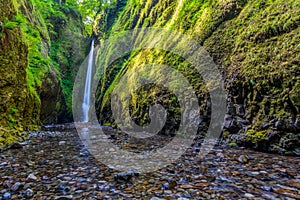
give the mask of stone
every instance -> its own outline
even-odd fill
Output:
[[[17,191],[20,187],[22,184],[20,182],[16,182],[11,188],[12,191]]]
[[[86,178],[79,177],[79,179],[78,177],[76,181],[79,182],[85,182],[86,180]]]
[[[11,198],[11,194],[9,192],[5,192],[3,195],[3,199],[10,199]]]
[[[255,196],[249,193],[245,193],[244,197],[247,198],[254,198]]]
[[[68,195],[66,196],[58,196],[54,197],[54,200],[72,200],[73,199],[73,195]]]
[[[37,180],[37,177],[33,174],[29,174],[27,178],[27,180]]]
[[[24,146],[20,143],[16,142],[12,144],[9,148],[12,149],[22,149],[23,147]]]
[[[139,175],[139,174],[134,172],[133,170],[129,170],[128,172],[122,172],[115,175],[114,176],[114,180],[118,182],[128,182],[134,177]]]
[[[176,187],[177,186],[177,182],[174,180],[170,180],[168,183],[168,189],[172,189]]]
[[[240,155],[238,159],[239,162],[244,164],[248,163],[248,159],[247,156],[243,155]]]
[[[59,141],[59,145],[63,145],[66,144],[66,141]]]
[[[24,194],[25,198],[29,198],[28,199],[33,197],[34,195],[34,194],[33,190],[29,189],[28,188],[25,192],[25,196]]]

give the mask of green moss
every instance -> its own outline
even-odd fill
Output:
[[[255,144],[259,141],[266,140],[268,140],[267,134],[268,132],[268,130],[258,131],[256,131],[252,129],[248,129],[246,133],[249,136],[248,139],[249,140],[254,144]]]
[[[12,115],[16,115],[18,113],[18,109],[16,108],[11,108],[11,112],[10,112]]]
[[[233,148],[234,147],[238,147],[237,143],[233,142],[230,142],[228,145],[228,146]]]
[[[257,0],[245,1],[236,1],[230,0],[226,1],[204,0],[198,1],[194,0],[186,1],[180,6],[180,1],[149,1],[142,2],[128,1],[109,32],[106,28],[101,35],[117,33],[130,29],[150,26],[175,29],[193,37],[208,50],[222,71],[229,85],[228,89],[230,93],[240,87],[244,90],[239,94],[232,94],[232,96],[240,95],[238,99],[231,99],[236,104],[243,104],[247,99],[247,116],[243,116],[252,122],[247,133],[249,140],[255,142],[267,140],[267,130],[263,130],[263,126],[272,119],[282,117],[286,119],[290,117],[295,118],[299,108],[299,88],[297,84],[299,81],[297,77],[299,60],[299,25],[300,7],[299,2],[278,0],[270,1]],[[161,63],[176,66],[193,85],[201,103],[205,97],[205,87],[200,84],[200,75],[191,70],[189,65],[170,53],[150,51],[132,52],[127,60],[122,63],[114,64],[105,69],[97,92],[98,98],[97,105],[99,117],[111,122],[109,108],[110,94],[120,79],[127,71],[145,63]],[[146,104],[148,95],[141,94],[143,98],[132,97],[132,107],[136,108],[131,116],[138,117],[141,122],[146,122],[147,115],[142,113],[147,111],[141,108]],[[224,133],[224,137],[228,137],[230,133]],[[111,55],[118,53],[112,50]],[[177,101],[171,98],[171,103]],[[102,25],[106,27],[105,20]],[[141,75],[148,72],[141,72]]]
[[[226,131],[224,131],[223,136],[224,138],[228,138],[230,134],[230,132]]]

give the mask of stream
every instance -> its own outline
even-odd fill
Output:
[[[242,148],[229,148],[225,146],[217,146],[202,160],[196,160],[195,156],[199,150],[199,146],[195,145],[187,150],[176,162],[172,162],[170,165],[152,173],[142,174],[131,172],[117,172],[100,163],[90,154],[81,141],[75,129],[61,125],[59,131],[52,129],[42,131],[30,132],[30,139],[22,143],[19,143],[0,153],[0,195],[2,199],[123,199],[149,199],[154,200],[165,199],[169,200],[176,199],[180,200],[189,199],[300,199],[300,157],[290,157],[264,153]],[[111,137],[114,143],[135,152],[144,151],[146,143],[142,145],[118,131],[108,129],[105,133]],[[170,137],[158,136],[160,141],[169,141]],[[156,148],[160,145],[150,144]],[[126,147],[123,145],[126,139]]]

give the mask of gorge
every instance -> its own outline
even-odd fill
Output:
[[[34,194],[44,198],[69,199],[88,197],[99,199],[161,198],[166,199],[222,199],[262,197],[266,199],[299,199],[300,116],[300,2],[292,0],[101,0],[64,0],[0,0],[0,173],[1,177],[0,190],[3,199],[33,197],[27,189],[32,189]],[[187,128],[187,133],[195,134],[190,146],[179,158],[157,172],[138,176],[132,171],[117,174],[103,164],[98,165],[89,148],[83,146],[74,127],[78,119],[74,109],[79,110],[82,115],[80,125],[87,126],[97,122],[89,117],[93,111],[104,130],[104,136],[117,147],[105,150],[100,154],[117,153],[118,149],[145,156],[166,146],[178,135],[183,138],[178,132],[184,123],[196,123],[197,131]],[[210,134],[208,129],[222,123],[222,130],[214,133],[216,141],[215,146],[207,156],[207,160],[198,161],[195,155],[201,151],[201,145]],[[223,95],[215,88],[217,81],[225,91],[223,117],[214,125],[213,113],[214,95]],[[131,127],[143,127],[138,130],[146,137],[135,137],[121,128],[126,122]],[[154,121],[157,135],[145,133]],[[198,102],[199,112],[192,112],[194,94]],[[196,64],[188,60],[196,52],[201,52]],[[219,74],[207,75],[215,69],[207,67],[212,61]],[[22,187],[13,190],[15,182],[20,182]],[[80,105],[74,108],[74,101],[80,97]],[[181,102],[191,102],[183,110]],[[80,78],[80,95],[76,82]],[[32,187],[37,181],[42,186]],[[178,96],[177,90],[186,95]],[[14,174],[14,170],[20,173],[20,177]],[[200,55],[209,54],[209,59]],[[175,79],[179,73],[182,79]],[[208,77],[215,81],[207,82]],[[154,84],[158,81],[166,84]],[[195,93],[187,94],[191,90]]]

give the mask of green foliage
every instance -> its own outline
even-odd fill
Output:
[[[255,144],[259,141],[264,140],[268,140],[267,134],[268,132],[268,130],[258,131],[252,130],[254,129],[249,129],[249,131],[248,129],[246,133],[248,136],[248,140],[249,140],[254,144]]]
[[[299,37],[300,1],[266,0],[253,0],[249,1],[239,0],[225,0],[221,1],[215,0],[195,0],[183,1],[182,5],[179,4],[180,0],[173,1],[169,0],[163,1],[149,1],[129,0],[111,29],[100,28],[107,26],[106,13],[97,18],[99,29],[101,35],[118,33],[131,29],[151,26],[174,29],[192,37],[206,48],[222,71],[225,79],[233,85],[229,90],[236,90],[236,86],[240,86],[245,94],[241,101],[247,100],[249,108],[246,118],[252,123],[247,134],[251,141],[256,142],[267,139],[266,132],[262,127],[271,120],[280,116],[286,118],[295,118],[300,109],[298,76],[299,72]],[[199,85],[199,79],[200,75],[190,70],[190,66],[185,64],[175,56],[168,53],[150,51],[146,53],[141,52],[133,53],[128,58],[129,62],[115,63],[104,70],[104,74],[98,89],[98,100],[100,117],[105,118],[110,122],[108,104],[111,93],[121,77],[129,70],[141,64],[155,62],[167,64],[171,66],[180,66],[181,72],[187,71],[184,75],[194,87],[200,97],[205,97],[205,87]],[[140,108],[139,106],[144,105],[142,99],[134,98],[133,107]],[[118,53],[112,48],[111,55]],[[229,137],[229,132],[223,135]],[[171,98],[172,103],[176,100]]]
[[[79,5],[79,9],[82,15],[85,22],[90,24],[93,23],[93,19],[100,10],[104,1],[102,0],[82,0]]]
[[[72,74],[70,69],[65,72],[65,67],[74,67],[76,61],[81,58],[72,58],[72,48],[81,48],[81,46],[74,46],[76,40],[82,40],[82,35],[79,35],[82,29],[80,15],[77,9],[79,5],[77,1],[68,1],[60,6],[57,1],[52,0],[48,1],[38,0],[30,0],[36,9],[32,11],[35,16],[28,16],[24,17],[24,15],[20,14],[21,17],[25,18],[25,22],[21,27],[22,32],[24,35],[25,41],[28,45],[29,53],[28,57],[29,65],[27,70],[27,84],[29,87],[31,93],[39,100],[38,92],[40,89],[46,73],[50,72],[53,65],[56,70],[56,73],[60,79],[63,91],[68,108],[70,113],[71,106],[72,82]],[[68,36],[72,31],[72,39]],[[64,33],[67,31],[71,31],[70,33]],[[79,21],[74,23],[75,20]],[[48,47],[50,47],[50,52],[48,48]]]
[[[21,28],[22,32],[24,35],[24,41],[27,43],[29,52],[28,53],[28,57],[29,65],[27,71],[27,83],[30,89],[30,92],[35,95],[35,96],[39,101],[39,96],[37,90],[37,89],[41,87],[41,86],[43,75],[49,70],[50,58],[42,54],[42,51],[44,47],[42,41],[41,34],[39,26],[35,26],[29,22],[25,22],[27,23],[22,24]],[[18,14],[21,15],[23,14]]]

